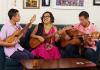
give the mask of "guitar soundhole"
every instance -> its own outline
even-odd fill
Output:
[[[18,35],[15,35],[15,37],[18,37]]]

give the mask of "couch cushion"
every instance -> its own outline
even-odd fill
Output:
[[[4,52],[3,47],[0,46],[0,70],[3,70],[4,69],[4,65],[5,63],[4,64],[5,60],[5,56],[3,50]]]
[[[6,57],[5,64],[5,66],[9,66],[7,67],[12,66],[19,66],[21,64],[15,60],[8,57]]]
[[[0,24],[0,31],[1,29],[3,25],[4,24]]]
[[[10,67],[5,67],[5,69],[3,70],[24,70],[19,66],[8,66]]]

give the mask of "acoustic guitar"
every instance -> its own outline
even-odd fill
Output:
[[[16,36],[19,40],[24,34],[25,36],[25,34],[32,24],[35,20],[36,19],[36,15],[34,15],[31,19],[29,23],[25,25],[25,27],[23,29],[15,31],[14,33],[5,40],[6,42],[11,43],[15,40]]]
[[[99,39],[100,37],[100,33],[98,32],[93,32],[90,34],[85,34],[82,32],[78,30],[74,30],[70,29],[71,30],[66,30],[66,32],[62,34],[62,36],[60,40],[61,46],[64,47],[70,44],[78,46],[81,45],[81,42],[79,38],[83,38],[84,42],[87,37],[88,40],[88,37],[91,37],[91,39]],[[73,38],[72,40],[71,40],[65,38],[67,35]]]
[[[68,30],[71,29],[71,25],[70,27],[65,27],[61,30],[58,31],[54,33],[49,35],[45,35],[45,34],[41,36],[46,40],[44,41],[46,41],[51,38],[55,36],[57,33],[59,36],[59,32],[60,34],[64,32],[66,31],[64,30]],[[44,42],[42,42],[37,38],[31,37],[29,43],[31,48],[35,48],[42,43]]]

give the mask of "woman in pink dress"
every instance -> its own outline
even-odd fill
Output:
[[[32,34],[31,33],[31,37],[37,38],[42,42],[44,42],[38,46],[33,50],[32,49],[32,54],[38,57],[42,57],[44,59],[60,59],[60,53],[58,49],[54,44],[54,42],[58,39],[54,37],[53,37],[49,39],[46,40],[41,36],[45,34],[45,35],[49,35],[54,33],[57,32],[57,28],[55,26],[54,27],[52,23],[54,23],[54,17],[51,12],[45,12],[41,18],[42,22],[43,23],[41,23],[37,26],[35,28]]]

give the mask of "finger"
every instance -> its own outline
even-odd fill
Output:
[[[35,21],[36,19],[36,15],[33,15],[33,16],[30,21],[31,23]]]
[[[29,30],[32,26],[32,23],[29,27]]]

